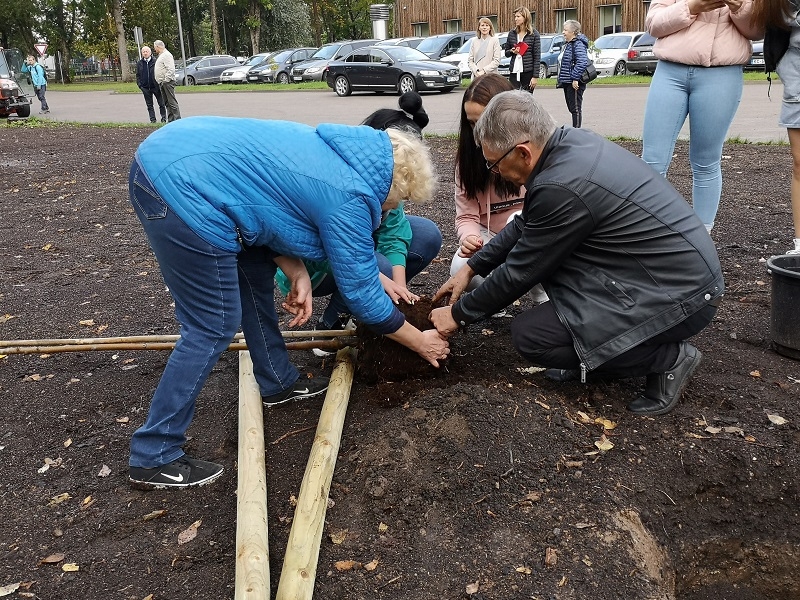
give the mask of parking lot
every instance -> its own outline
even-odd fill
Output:
[[[313,125],[325,122],[357,124],[377,108],[397,108],[397,95],[357,94],[342,98],[327,90],[297,91],[269,91],[265,84],[265,91],[203,92],[177,93],[182,116],[209,115],[291,120]],[[590,85],[584,99],[583,125],[607,137],[641,138],[642,124],[648,86]],[[149,123],[143,97],[139,94],[118,94],[107,92],[47,92],[51,113],[42,117],[50,120],[89,123],[123,122],[130,123]],[[773,81],[769,100],[767,82],[749,82],[745,84],[742,102],[728,134],[729,138],[759,142],[787,142],[786,130],[777,126],[783,88],[779,81]],[[444,135],[457,133],[462,92],[458,89],[448,94],[424,94],[423,103],[431,119],[425,133]],[[572,121],[566,108],[562,89],[543,88],[536,91],[536,96],[559,124],[568,124]],[[688,125],[682,129],[681,138],[688,138]],[[34,99],[33,114],[38,113],[38,102]]]

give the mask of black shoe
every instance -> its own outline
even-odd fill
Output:
[[[279,393],[269,396],[262,396],[262,401],[266,407],[276,406],[302,399],[315,397],[321,394],[327,390],[329,383],[329,378],[323,377],[316,377],[309,379],[301,377],[293,386]]]
[[[314,328],[314,330],[321,330],[326,331],[331,330],[343,330],[353,328],[355,327],[349,314],[344,314],[339,316],[336,322],[331,326],[327,326],[320,320]],[[336,352],[317,348],[313,348],[312,351],[315,356],[322,357],[330,356]],[[310,340],[314,341],[317,339],[313,337]]]
[[[149,468],[129,467],[129,480],[136,487],[151,489],[182,488],[205,485],[214,481],[223,474],[223,466],[216,463],[195,459],[185,455],[168,464],[159,467]]]
[[[633,401],[628,405],[628,409],[634,413],[654,416],[666,414],[675,408],[681,396],[682,391],[689,379],[700,363],[702,358],[701,352],[684,340],[680,345],[678,357],[674,365],[667,371],[663,373],[655,373],[648,375],[644,394]]]
[[[155,120],[157,119],[154,118],[150,119],[151,124],[152,123],[154,123],[157,121]]]
[[[553,381],[560,382],[565,382],[576,381],[580,379],[580,371],[573,369],[547,369],[545,372],[545,377]]]

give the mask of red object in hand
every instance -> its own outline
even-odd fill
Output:
[[[517,48],[518,52],[520,55],[524,55],[527,51],[528,47],[529,47],[527,43],[523,42],[517,42],[519,43],[515,44],[515,48]]]

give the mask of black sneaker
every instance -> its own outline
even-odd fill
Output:
[[[129,480],[136,487],[151,489],[182,488],[205,485],[212,482],[223,474],[223,466],[215,463],[192,458],[186,455],[161,467],[149,468],[129,467]]]
[[[277,406],[298,400],[317,396],[326,391],[329,385],[329,378],[324,377],[304,378],[301,377],[293,386],[279,393],[269,396],[262,396],[262,402],[267,407]]]

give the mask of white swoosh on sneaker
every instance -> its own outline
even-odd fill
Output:
[[[298,394],[306,394],[310,392],[310,388],[306,388],[302,390],[293,390]]]
[[[162,473],[162,476],[179,483],[183,482],[184,478],[183,474],[182,474],[175,476],[164,473]]]

